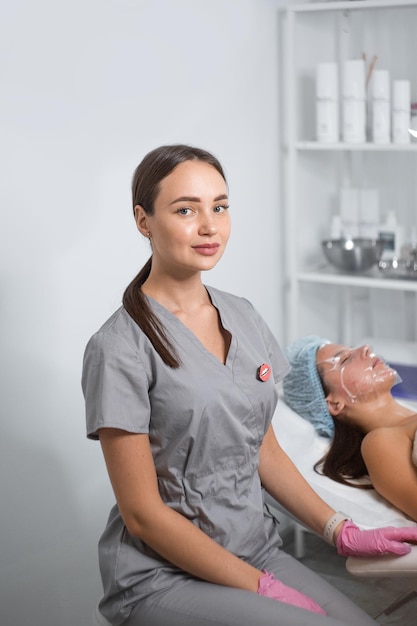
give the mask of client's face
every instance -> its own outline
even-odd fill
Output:
[[[326,344],[317,351],[316,358],[316,363],[322,376],[325,386],[335,394],[338,394],[351,402],[373,399],[379,392],[390,390],[396,381],[396,372],[391,368],[380,358],[376,356],[367,344],[353,349],[340,344]]]

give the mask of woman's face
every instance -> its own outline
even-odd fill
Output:
[[[396,372],[381,359],[374,354],[368,345],[365,345],[352,349],[340,344],[325,344],[316,352],[316,361],[325,386],[329,388],[333,396],[338,395],[347,401],[354,402],[372,399],[377,394],[391,389],[397,379]]]
[[[228,210],[228,192],[225,180],[213,166],[199,160],[191,160],[180,164],[165,178],[160,183],[160,189],[155,201],[153,214],[148,216],[140,206],[135,208],[136,223],[140,231],[151,239],[153,258],[153,267],[170,273],[187,273],[212,269],[220,259],[225,249],[230,233],[230,220]]]

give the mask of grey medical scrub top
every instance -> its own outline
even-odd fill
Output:
[[[281,542],[273,520],[264,510],[262,489],[257,471],[260,445],[272,419],[278,398],[276,385],[290,369],[274,337],[261,317],[247,300],[207,287],[212,302],[219,312],[223,327],[230,332],[232,338],[225,365],[220,362],[179,319],[153,299],[148,297],[150,305],[163,323],[178,352],[182,365],[175,370],[164,364],[146,336],[122,306],[90,340],[85,351],[82,382],[86,405],[87,437],[97,439],[98,428],[112,427],[135,433],[148,433],[158,478],[160,494],[166,504],[183,515],[218,543],[239,557],[259,567],[267,554]],[[99,555],[104,594],[100,607],[103,614],[117,625],[123,621],[137,601],[184,580],[188,575],[163,559],[139,539],[129,534],[115,504],[99,544]],[[272,367],[272,375],[264,383],[257,377],[258,368],[264,362]]]

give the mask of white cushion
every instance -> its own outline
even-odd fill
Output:
[[[415,578],[416,587],[417,589],[417,546],[412,546],[411,552],[406,555],[398,557],[392,556],[386,556],[370,558],[349,557],[346,562],[346,569],[353,575],[365,577],[398,577]]]

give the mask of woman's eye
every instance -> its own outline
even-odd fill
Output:
[[[222,213],[223,212],[229,208],[229,205],[219,205],[214,208],[214,212],[218,213]]]
[[[342,362],[340,363],[345,363],[349,361],[352,357],[353,355],[352,351],[347,351],[349,352],[346,352],[342,355],[340,361]]]
[[[191,212],[191,208],[186,207],[182,207],[177,210],[177,213],[181,215],[189,215]]]

